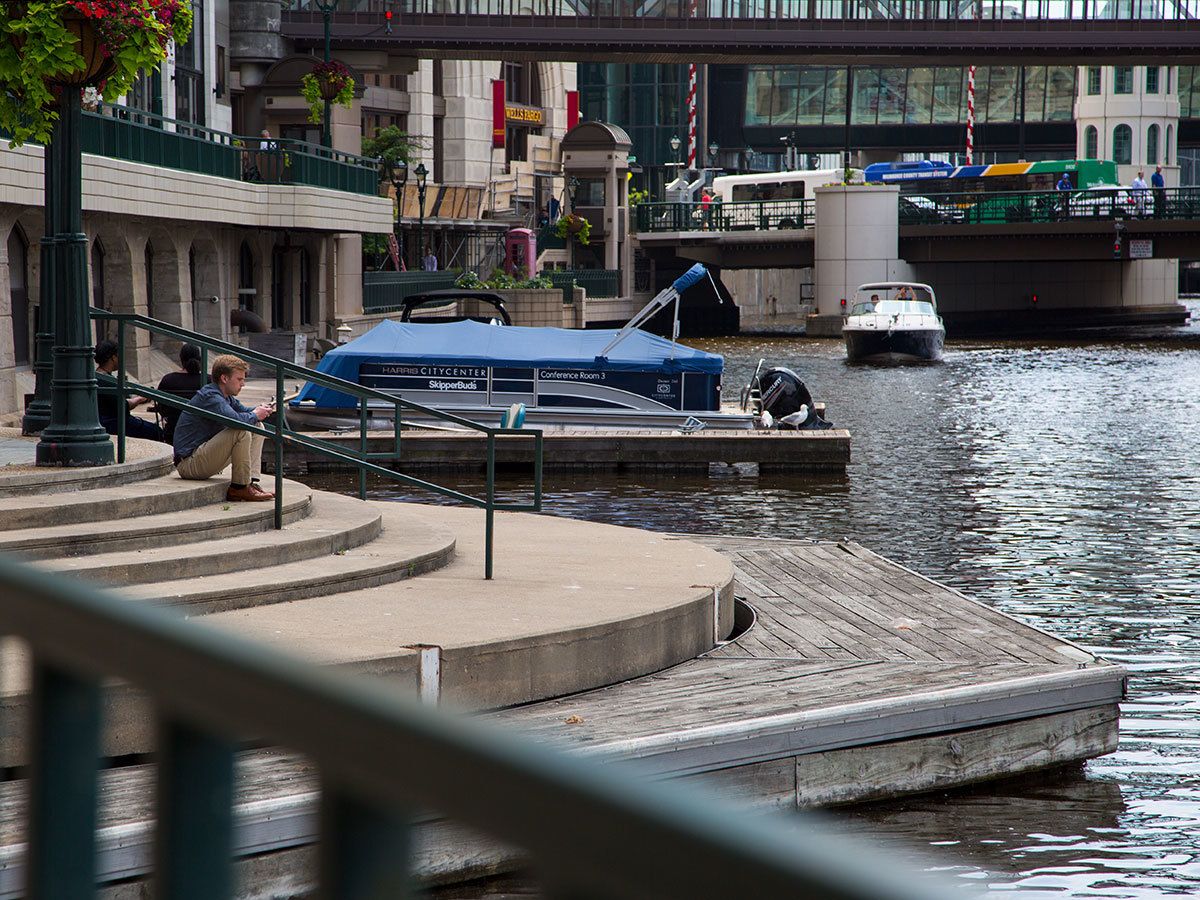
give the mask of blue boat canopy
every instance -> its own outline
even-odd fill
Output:
[[[596,356],[617,333],[615,329],[579,330],[547,327],[497,326],[473,321],[433,324],[385,320],[366,334],[325,354],[317,367],[319,371],[357,383],[361,365],[385,363],[491,367],[625,371],[647,371],[720,375],[725,361],[721,355],[697,350],[638,329],[613,348],[606,359]],[[334,390],[307,383],[295,402],[313,401],[319,407],[338,407],[346,404],[350,398]]]

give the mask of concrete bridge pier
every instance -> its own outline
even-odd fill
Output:
[[[856,286],[870,281],[913,280],[912,265],[899,258],[898,187],[889,185],[837,185],[815,189],[816,220],[819,224],[815,231],[815,312],[808,318],[807,333],[814,336],[840,336],[844,304],[850,303]]]

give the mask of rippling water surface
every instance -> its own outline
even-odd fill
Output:
[[[848,366],[836,341],[742,338],[689,342],[727,355],[727,392],[744,382],[760,357],[796,368],[818,398],[828,400],[830,420],[853,431],[853,460],[846,479],[621,477],[592,475],[547,478],[546,508],[551,513],[650,528],[833,540],[847,537],[1004,611],[1069,638],[1128,667],[1132,675],[1118,752],[1077,772],[860,809],[847,813],[848,822],[872,835],[920,847],[931,864],[967,882],[1004,896],[1143,897],[1186,895],[1200,890],[1200,487],[1200,331],[1194,326],[1170,331],[1089,335],[1077,339],[1019,343],[950,342],[942,365],[882,368]],[[379,488],[375,496],[401,496]]]

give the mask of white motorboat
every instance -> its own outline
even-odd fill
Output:
[[[855,292],[849,312],[842,329],[848,360],[856,362],[938,361],[942,356],[945,332],[942,320],[938,314],[934,291],[929,285],[909,282],[878,282],[860,285]]]

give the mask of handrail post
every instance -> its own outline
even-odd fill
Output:
[[[398,401],[395,405],[394,422],[394,434],[393,455],[396,462],[398,463],[401,455],[401,407]]]
[[[487,439],[486,509],[485,544],[485,580],[491,580],[493,576],[493,542],[494,520],[495,480],[495,433],[489,429]]]
[[[275,366],[276,382],[275,435],[275,495],[274,526],[278,530],[283,528],[283,469],[284,465],[283,426],[283,411],[282,407],[284,391],[284,379],[282,366]]]
[[[534,488],[534,497],[533,504],[535,512],[540,512],[542,507],[543,454],[543,431],[539,428],[535,433]]]
[[[126,423],[125,418],[127,407],[125,380],[125,331],[123,319],[118,319],[118,362],[117,385],[118,402],[116,406],[117,420],[117,462],[123,464],[126,460]]]
[[[362,459],[367,459],[368,445],[367,437],[368,417],[367,398],[359,397],[360,415],[360,454]],[[359,499],[366,501],[367,485],[367,476],[366,469],[360,466],[358,479],[359,485]]]

